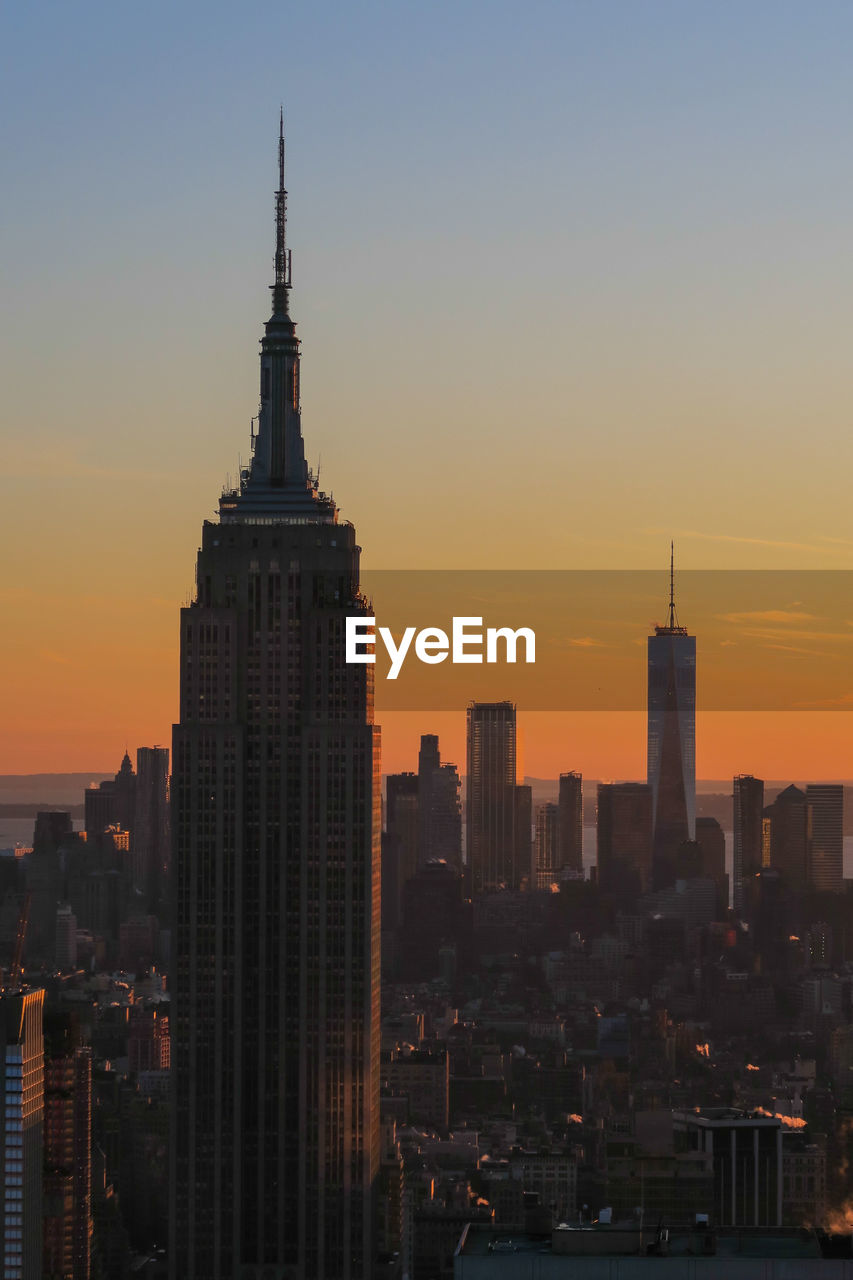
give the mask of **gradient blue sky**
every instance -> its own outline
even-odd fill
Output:
[[[308,448],[375,566],[646,567],[664,562],[671,533],[683,566],[853,566],[851,389],[853,182],[851,175],[853,8],[835,3],[594,3],[376,5],[62,4],[6,6],[0,21],[0,125],[3,183],[0,532],[6,552],[2,599],[29,634],[6,639],[0,658],[35,681],[33,638],[60,663],[114,626],[138,646],[127,660],[162,673],[174,661],[175,603],[190,590],[200,526],[246,445],[257,398],[257,341],[268,310],[278,105],[286,104],[294,312],[304,344],[304,425]]]

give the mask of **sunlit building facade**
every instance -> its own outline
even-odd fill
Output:
[[[3,1136],[3,1195],[2,1220],[4,1280],[42,1280],[42,1237],[44,1094],[43,989],[18,988],[0,993],[0,1047],[3,1057],[5,1108]]]

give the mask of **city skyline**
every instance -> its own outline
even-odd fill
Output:
[[[835,159],[844,150],[845,46],[852,18],[835,4],[813,25],[774,11],[770,42],[761,4],[736,23],[701,5],[688,20],[657,4],[640,20],[626,4],[604,13],[546,4],[520,44],[509,7],[491,7],[485,44],[477,9],[433,26],[420,16],[336,11],[339,39],[309,16],[289,16],[286,36],[301,56],[286,74],[255,67],[260,15],[236,22],[214,5],[202,39],[188,16],[171,16],[172,58],[155,74],[155,30],[137,29],[138,60],[123,60],[128,19],[112,14],[91,41],[85,25],[60,14],[46,47],[38,14],[7,18],[5,94],[33,108],[8,140],[13,201],[7,289],[5,535],[13,554],[2,592],[11,618],[0,656],[17,677],[9,692],[3,772],[109,768],[126,739],[165,743],[176,705],[174,618],[187,589],[198,520],[236,462],[254,379],[248,349],[264,258],[263,153],[256,125],[284,100],[294,123],[293,165],[305,199],[296,221],[311,359],[305,375],[323,484],[343,492],[373,565],[657,566],[672,535],[684,567],[849,567],[853,562],[843,485],[848,459],[844,326],[852,290],[842,272],[853,194]],[[767,720],[697,715],[698,776],[851,777],[846,711]],[[641,721],[534,720],[520,708],[532,775],[644,776]],[[388,770],[402,768],[421,732],[437,732],[457,763],[464,757],[464,705],[457,725],[384,715]],[[793,503],[777,501],[799,478],[805,436],[832,449],[832,461]],[[504,303],[518,313],[512,373],[493,361]],[[519,501],[562,515],[528,530],[493,519]],[[426,545],[416,535],[435,489],[445,494],[443,516]],[[44,330],[44,311],[74,316],[73,341]],[[224,66],[226,89],[242,88],[226,111],[213,88]],[[394,475],[370,462],[394,442]],[[46,174],[63,186],[61,213],[46,193]],[[74,52],[100,74],[73,78]],[[527,466],[516,466],[517,438],[525,439]],[[790,641],[814,653],[814,635]],[[161,517],[138,536],[152,507]]]
[[[845,484],[853,456],[847,425],[847,232],[853,213],[843,125],[853,14],[832,3],[821,30],[763,0],[742,15],[673,5],[544,0],[522,16],[504,2],[401,12],[369,0],[363,13],[281,14],[266,1],[241,17],[214,0],[201,21],[153,0],[154,9],[84,21],[15,19],[16,37],[39,63],[31,86],[0,45],[21,127],[14,138],[8,340],[0,349],[10,440],[0,521],[12,549],[0,659],[10,676],[0,757],[0,1025],[5,1072],[3,1277],[79,1280],[458,1280],[473,1275],[641,1273],[683,1267],[713,1276],[832,1273],[853,1259],[853,877],[853,677],[853,548]]]

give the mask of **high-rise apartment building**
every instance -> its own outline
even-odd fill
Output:
[[[677,620],[674,595],[674,566],[671,558],[669,614],[667,624],[655,627],[653,636],[648,637],[648,696],[647,779],[652,791],[655,871],[656,887],[663,887],[674,880],[674,865],[678,848],[686,840],[695,840],[695,713],[696,691],[696,641]]]
[[[343,521],[306,466],[300,419],[300,346],[289,311],[290,257],[285,247],[284,141],[281,134],[272,312],[260,346],[260,411],[250,464],[220,501],[219,520],[203,524],[195,601],[181,613],[180,721],[173,733],[172,809],[175,911],[171,1030],[172,1105],[170,1274],[174,1280],[365,1279],[374,1267],[375,1190],[379,1161],[379,736],[373,722],[372,666],[345,661],[345,618],[370,612],[359,590],[359,550],[353,525]]]
[[[529,819],[528,824],[528,857],[525,865],[519,866],[519,835],[516,816],[516,706],[506,701],[495,703],[470,703],[467,713],[467,865],[472,894],[478,894],[502,887],[518,888],[522,879],[529,875]]]
[[[82,1042],[75,1014],[46,1009],[44,1017],[44,1107],[43,1272],[45,1277],[65,1277],[69,1280],[90,1280],[93,1226],[92,1209],[92,1056],[90,1047]]]
[[[536,888],[535,883],[531,884],[533,876],[534,846],[534,822],[532,788],[529,784],[518,784],[515,788],[514,802],[515,834],[515,853],[516,879],[515,886],[521,888]]]
[[[583,792],[582,775],[576,771],[560,774],[558,800],[559,815],[558,840],[558,860],[560,868],[579,873],[583,873]]]
[[[762,780],[751,775],[736,775],[733,780],[733,909],[740,914],[745,910],[745,887],[762,868],[763,844],[764,784]]]
[[[2,1176],[2,1192],[3,1280],[42,1280],[42,1227],[44,1092],[43,990],[18,987],[0,992],[0,1051],[2,1055],[5,1101]]]
[[[532,878],[532,887],[538,889],[549,889],[552,883],[557,880],[559,872],[559,806],[553,803],[543,803],[536,808],[534,874]]]
[[[817,891],[840,893],[843,888],[843,786],[839,784],[808,784],[806,790],[807,822],[807,874],[810,885]]]
[[[135,811],[132,850],[133,887],[143,897],[145,907],[151,911],[157,906],[165,886],[169,859],[170,830],[169,821],[169,749],[155,746],[137,748],[137,773]]]

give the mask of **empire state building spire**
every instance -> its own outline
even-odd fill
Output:
[[[276,196],[276,226],[275,281],[272,287],[273,293],[273,315],[289,316],[289,291],[292,287],[291,276],[291,252],[286,247],[286,214],[287,192],[284,184],[285,148],[282,106],[280,114],[279,157],[279,186]]]
[[[222,494],[219,517],[223,522],[261,520],[336,522],[337,512],[332,501],[319,488],[306,463],[301,426],[300,373],[300,344],[289,309],[291,282],[291,252],[286,245],[287,192],[284,183],[285,146],[282,111],[278,143],[279,183],[275,198],[276,238],[272,292],[272,313],[265,326],[260,355],[260,403],[257,433],[253,438],[251,464],[241,472],[237,487]]]

